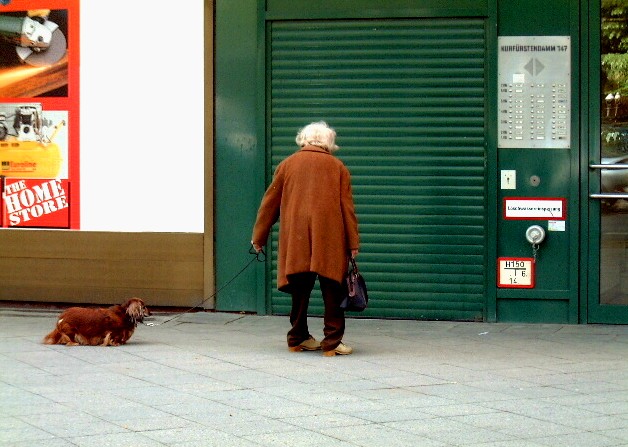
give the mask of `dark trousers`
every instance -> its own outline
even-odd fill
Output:
[[[310,337],[307,320],[307,316],[310,296],[314,286],[317,274],[312,272],[293,274],[288,277],[292,299],[292,307],[290,317],[292,327],[287,336],[288,347],[295,347]],[[339,307],[343,297],[343,290],[341,284],[333,280],[318,275],[320,286],[324,302],[324,338],[321,342],[322,351],[329,351],[335,349],[342,340],[345,329],[345,312]]]

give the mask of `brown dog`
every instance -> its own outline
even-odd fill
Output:
[[[100,308],[96,309],[76,307],[69,308],[60,315],[55,329],[46,336],[43,341],[44,344],[64,344],[69,346],[84,345],[118,346],[127,342],[133,334],[138,323],[143,321],[143,318],[151,315],[143,300],[136,298],[132,298],[122,305],[115,305],[108,308]]]

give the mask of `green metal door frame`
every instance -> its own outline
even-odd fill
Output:
[[[592,299],[591,291],[595,290],[595,284],[599,284],[599,270],[590,266],[599,266],[599,243],[594,243],[594,237],[599,237],[599,201],[589,201],[589,194],[596,179],[599,185],[599,173],[589,171],[588,166],[595,156],[599,159],[600,153],[600,117],[594,111],[599,109],[599,101],[595,92],[600,92],[600,53],[599,46],[600,32],[590,25],[599,20],[599,1],[583,1],[581,16],[581,28],[583,32],[580,49],[582,67],[588,67],[582,73],[582,77],[588,81],[581,84],[580,100],[581,104],[589,104],[589,107],[581,107],[580,114],[582,147],[580,153],[580,177],[582,181],[580,200],[581,223],[580,242],[580,268],[581,272],[579,286],[580,293],[579,308],[579,323],[588,323],[590,303]],[[590,234],[596,227],[595,234]]]
[[[583,227],[581,234],[581,264],[583,273],[581,283],[581,322],[603,324],[628,324],[628,306],[608,305],[600,305],[601,231],[601,200],[590,199],[588,194],[600,192],[600,169],[589,169],[589,165],[600,163],[601,152],[601,47],[601,0],[589,0],[582,13],[583,30],[588,30],[588,38],[583,37],[583,47],[581,52],[583,56],[583,67],[587,67],[588,72],[583,73],[588,82],[583,82],[582,103],[590,106],[582,109],[581,121],[582,123],[583,141],[587,141],[588,147],[583,148],[581,157],[583,186],[581,197],[583,220],[589,227]]]

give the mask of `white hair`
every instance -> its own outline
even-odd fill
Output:
[[[320,147],[331,153],[339,149],[339,148],[335,143],[336,133],[334,129],[329,127],[326,122],[321,121],[319,122],[314,122],[302,128],[298,133],[296,138],[296,142],[299,147],[310,145]]]

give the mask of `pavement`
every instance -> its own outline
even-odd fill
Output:
[[[350,356],[323,357],[320,352],[288,352],[285,339],[289,324],[287,317],[205,312],[183,314],[169,322],[151,327],[139,326],[128,344],[119,347],[47,346],[40,341],[53,328],[58,312],[4,308],[0,310],[0,446],[49,447],[158,446],[287,447],[462,446],[492,447],[581,446],[628,446],[628,326],[517,324],[358,319],[348,319],[344,342],[355,349]],[[319,339],[323,330],[321,318],[310,318],[310,332]],[[161,323],[173,315],[156,313],[153,322]]]

